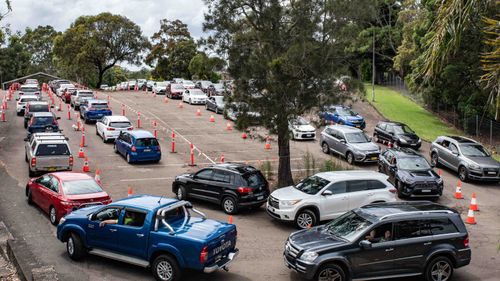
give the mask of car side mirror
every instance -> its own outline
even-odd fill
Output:
[[[25,142],[30,140],[28,139],[30,138],[25,137],[27,138],[24,138],[24,140]]]
[[[333,192],[329,190],[325,190],[322,194],[324,196],[329,196],[333,195]]]
[[[340,142],[344,144],[346,143],[346,140],[344,139],[340,139]]]
[[[363,240],[359,242],[359,246],[363,249],[370,249],[372,247],[372,243],[370,241],[366,240]]]
[[[96,219],[96,215],[97,214],[93,213],[89,216],[89,220],[93,221],[94,220]]]

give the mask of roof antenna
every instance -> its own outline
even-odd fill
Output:
[[[160,204],[161,199],[162,201],[163,196],[162,194],[159,200],[158,199],[158,204]]]

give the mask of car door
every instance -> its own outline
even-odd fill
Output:
[[[50,183],[50,178],[48,174],[46,174],[36,179],[33,183],[34,183],[31,188],[31,193],[33,202],[41,208],[44,203],[41,201],[43,200],[42,196],[46,193],[42,192]]]
[[[379,172],[386,174],[388,174],[388,167],[390,162],[389,162],[392,157],[392,154],[387,150],[380,154],[379,159],[379,168],[378,166]]]
[[[121,132],[117,138],[116,137],[115,144],[116,150],[121,154],[123,155],[123,150],[122,145],[123,147],[124,137],[125,133],[123,132]]]
[[[208,109],[211,109],[209,110],[215,109],[216,105],[214,107],[215,101],[214,97],[209,97],[207,101],[207,105]]]
[[[190,196],[196,197],[208,200],[212,200],[213,196],[210,191],[207,191],[208,187],[211,182],[213,178],[213,169],[209,168],[198,171],[193,177],[191,181],[187,185],[188,191]]]
[[[360,279],[382,276],[387,275],[392,275],[394,270],[394,261],[395,257],[394,253],[395,247],[395,243],[391,237],[384,239],[387,232],[392,236],[393,230],[393,223],[385,223],[380,225],[373,227],[363,234],[358,242],[358,244],[365,239],[371,243],[368,248],[363,248],[360,246],[356,251],[349,255],[352,265],[352,270],[353,278]]]
[[[442,142],[437,144],[436,146],[438,149],[439,161],[444,165],[450,167],[448,168],[453,168],[451,164],[450,163],[452,156],[451,152],[449,148],[451,143],[447,140],[443,140]]]
[[[327,142],[331,150],[336,153],[340,153],[339,150],[339,144],[340,140],[338,138],[338,131],[332,128],[328,128],[326,131]]]
[[[118,230],[115,224],[106,224],[101,227],[100,224],[102,221],[109,220],[118,220],[119,224],[121,219],[122,208],[117,206],[111,206],[109,207],[105,207],[101,209],[92,215],[87,224],[87,230],[86,228],[87,236],[87,243],[90,247],[94,247],[108,250],[117,251],[119,248],[119,235]]]
[[[105,117],[96,122],[96,127],[100,135],[104,136],[105,126],[106,126],[108,121],[106,117]]]
[[[336,130],[336,136],[338,140],[338,151],[341,155],[345,156],[349,148],[344,134],[343,132]]]
[[[55,177],[54,176],[50,176],[50,185],[48,189],[47,204],[46,210],[49,211],[49,206],[54,206],[54,208],[57,208],[60,204],[60,190],[61,188],[59,180]]]
[[[370,197],[373,196],[373,191],[369,189],[368,180],[351,180],[347,182],[347,193],[348,199],[349,209],[357,208],[367,204],[372,202],[370,202]]]
[[[214,173],[213,174],[212,179],[208,185],[206,192],[213,198],[214,202],[219,202],[222,198],[222,196],[225,192],[228,189],[232,186],[231,183],[231,174],[228,172],[216,169],[214,169]]]
[[[52,201],[54,197],[54,190],[52,186],[53,184],[53,177],[49,175],[48,174],[46,178],[44,175],[44,179],[41,183],[39,191],[39,195],[38,204],[41,209],[47,212],[48,212],[51,203],[51,199]]]
[[[449,148],[450,153],[449,160],[450,161],[448,161],[451,167],[457,169],[460,161],[459,158],[460,153],[457,146],[453,143],[450,143]]]
[[[387,141],[392,142],[394,134],[394,130],[393,125],[389,124],[387,124],[386,129],[384,133],[384,139]]]
[[[114,227],[117,229],[119,244],[119,251],[127,255],[130,255],[144,259],[147,259],[148,248],[149,228],[150,224],[145,224],[148,213],[144,211],[131,208],[126,208],[124,211],[124,219]]]
[[[320,194],[319,203],[321,216],[320,220],[327,220],[335,218],[346,212],[348,210],[349,206],[347,190],[347,185],[346,181],[339,181],[331,184],[323,190]],[[325,191],[329,191],[333,194],[329,195],[324,195]]]

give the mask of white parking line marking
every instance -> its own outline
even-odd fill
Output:
[[[142,181],[159,180],[171,180],[175,178],[173,177],[163,177],[159,178],[147,178],[131,179],[125,179],[119,180],[122,182],[127,182]]]

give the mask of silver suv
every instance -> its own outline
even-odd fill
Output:
[[[458,172],[460,180],[465,182],[470,179],[489,181],[500,181],[500,163],[492,158],[490,153],[480,144],[473,140],[459,136],[440,136],[432,143],[430,151],[431,161],[431,165],[436,166],[443,165],[457,172]]]
[[[321,132],[320,143],[323,152],[327,154],[333,152],[341,156],[346,158],[347,162],[352,165],[356,162],[377,162],[380,152],[380,147],[371,141],[371,138],[366,135],[362,130],[348,126],[342,125],[331,125],[325,127],[325,129]]]
[[[40,172],[71,171],[73,167],[73,163],[74,159],[72,154],[66,137],[60,133],[36,133],[25,139],[25,159],[28,164],[28,168],[29,176],[32,177]]]

